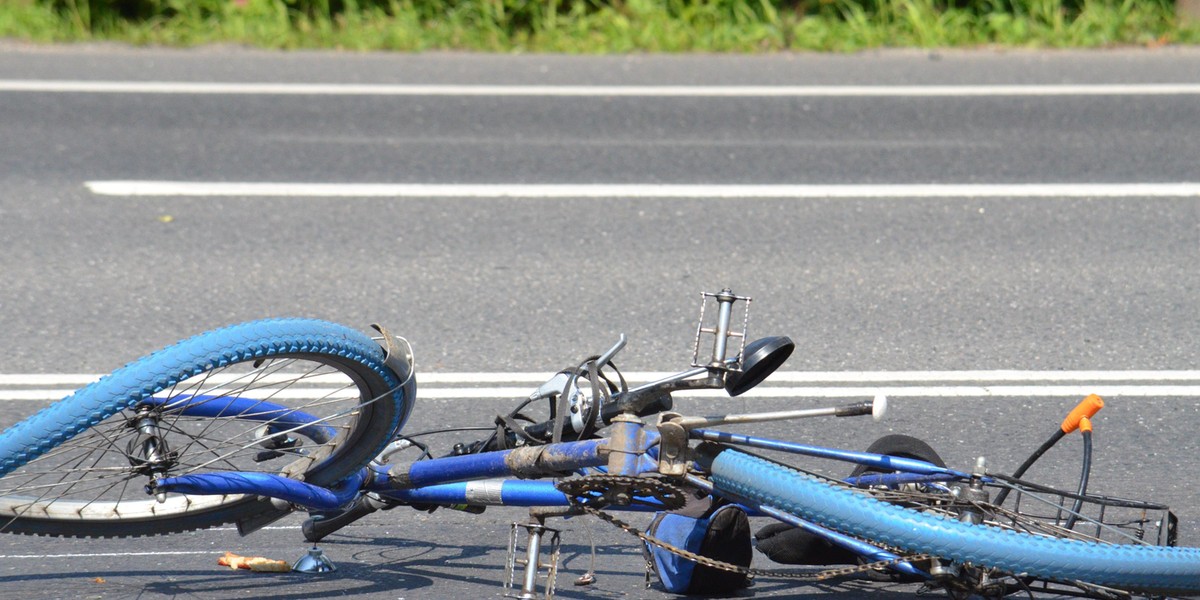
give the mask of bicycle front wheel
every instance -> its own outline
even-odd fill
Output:
[[[218,471],[253,471],[289,475],[316,485],[333,485],[372,459],[404,421],[411,407],[416,383],[385,366],[383,349],[366,335],[334,324],[313,320],[291,319],[250,322],[202,334],[139,360],[64,399],[0,434],[0,532],[79,537],[116,537],[161,534],[245,521],[281,510],[254,496],[150,496],[146,487],[158,478]]]
[[[722,490],[787,512],[844,533],[909,551],[1043,580],[1081,582],[1141,593],[1195,595],[1200,591],[1200,549],[1090,542],[1011,530],[984,524],[976,525],[945,516],[885,502],[853,490],[830,483],[773,462],[727,448],[711,459],[712,478],[718,492]]]

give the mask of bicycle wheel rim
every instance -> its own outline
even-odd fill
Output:
[[[85,536],[145,535],[212,526],[271,508],[254,497],[168,495],[163,502],[147,494],[145,487],[156,475],[171,476],[200,472],[245,471],[280,473],[321,485],[333,484],[371,458],[401,417],[393,395],[399,383],[375,361],[379,349],[366,338],[347,344],[297,346],[297,336],[307,339],[338,326],[306,321],[249,324],[198,336],[128,367],[153,379],[169,381],[102,415],[91,411],[91,396],[108,396],[112,390],[87,388],[43,413],[65,413],[67,418],[39,414],[27,421],[89,422],[79,433],[44,450],[0,479],[0,530],[19,533]],[[143,442],[147,436],[139,426],[151,414],[165,447],[159,449],[158,462],[148,461]],[[175,365],[179,354],[188,377],[162,377],[163,363]],[[235,349],[223,348],[232,337],[244,337],[249,329],[251,342]],[[103,381],[92,387],[113,387]],[[122,380],[120,371],[110,379]]]

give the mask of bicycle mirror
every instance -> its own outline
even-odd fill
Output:
[[[759,339],[747,344],[743,352],[742,372],[728,372],[724,388],[730,396],[739,396],[759,384],[784,363],[793,351],[795,346],[794,342],[787,336],[773,336]]]

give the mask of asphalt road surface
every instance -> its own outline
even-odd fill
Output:
[[[882,433],[905,432],[930,440],[952,466],[969,467],[977,455],[1010,470],[1046,436],[1081,391],[1104,388],[1109,404],[1098,420],[1095,491],[1166,502],[1181,516],[1183,543],[1200,546],[1197,448],[1200,281],[1200,51],[870,53],[850,56],[658,57],[282,54],[223,49],[185,51],[0,46],[0,424],[9,425],[91,378],[188,335],[230,323],[273,316],[311,316],[359,327],[378,321],[412,341],[421,374],[483,376],[482,385],[430,384],[410,428],[483,425],[513,405],[504,393],[606,348],[624,331],[631,339],[618,364],[630,371],[678,371],[689,363],[700,292],[728,287],[753,297],[750,335],[788,334],[799,344],[777,396],[679,401],[692,412],[816,406],[887,388],[894,415],[884,423],[802,422],[754,430],[829,445],[861,449]],[[519,509],[493,509],[480,516],[400,508],[360,522],[321,544],[341,569],[332,576],[252,575],[215,566],[224,550],[291,560],[305,551],[293,518],[244,539],[228,528],[139,540],[68,540],[0,536],[0,596],[16,598],[427,598],[499,596],[509,524],[525,516]],[[566,521],[561,598],[667,597],[643,586],[640,551],[630,538],[596,521]],[[912,597],[916,587],[854,580],[835,587],[761,578],[745,597]],[[1079,468],[1072,443],[1049,453],[1034,475],[1067,485]],[[587,569],[592,535],[597,545],[597,584],[577,588],[569,582]]]

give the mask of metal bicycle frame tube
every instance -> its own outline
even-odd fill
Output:
[[[275,474],[252,472],[207,473],[166,478],[158,482],[154,491],[196,495],[222,495],[249,494],[266,496],[279,499],[311,509],[322,510],[333,510],[344,506],[357,496],[364,482],[369,476],[366,469],[362,469],[334,489],[317,486]]]
[[[647,445],[647,439],[645,435],[645,425],[637,417],[626,414],[621,414],[614,418],[610,428],[607,467],[609,475],[617,475],[634,476],[640,473],[639,467],[642,463],[641,459]]]
[[[925,461],[863,452],[849,451],[775,440],[725,432],[700,429],[690,431],[690,438],[716,442],[722,442],[848,462],[884,469],[926,475],[938,475],[950,478],[970,478],[971,474],[938,466]]]
[[[271,426],[273,434],[285,431],[298,433],[320,443],[326,443],[337,435],[337,429],[327,424],[320,418],[288,406],[276,404],[262,399],[235,396],[191,395],[167,399],[156,397],[147,398],[143,403],[171,410],[178,410],[183,414],[191,417],[216,418],[234,418],[260,421]]]
[[[896,560],[898,555],[858,539],[842,534],[775,508],[757,503],[728,492],[721,492],[722,495],[733,501],[746,507],[755,514],[762,516],[768,516],[777,520],[794,526],[827,540],[831,543],[864,557],[871,562]],[[929,577],[927,573],[906,562],[898,562],[888,567],[900,573]],[[711,494],[716,493],[711,482],[704,480],[690,474],[687,478],[689,483]]]
[[[390,489],[406,489],[419,488],[432,485],[506,476],[535,477],[582,468],[600,466],[608,463],[608,440],[597,439],[577,442],[566,442],[541,446],[527,446],[510,450],[439,458],[421,461],[406,465],[385,465],[374,468],[377,472],[375,483],[379,482],[380,474],[390,480]]]
[[[488,479],[484,480],[441,484],[406,490],[381,490],[380,495],[403,502],[454,505],[467,504],[493,506],[565,506],[569,504],[566,495],[556,489],[552,481],[534,481],[499,479]]]
[[[378,490],[381,496],[403,502],[418,504],[500,506],[527,507],[566,507],[571,505],[566,495],[556,489],[553,481],[534,481],[503,479],[484,480],[434,485],[415,489],[401,490]],[[657,507],[647,504],[636,504],[628,506],[612,506],[609,510],[630,511],[655,511]]]

